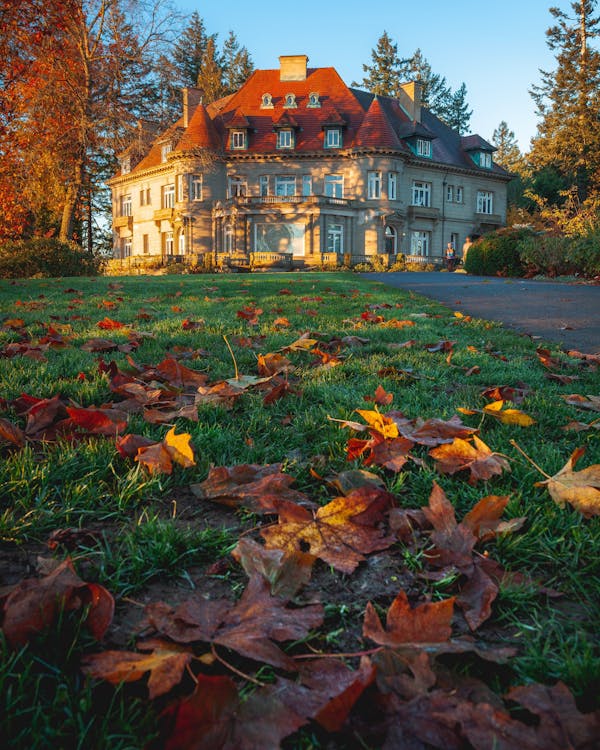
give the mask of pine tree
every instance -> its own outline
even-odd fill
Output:
[[[421,84],[422,103],[435,115],[447,123],[452,106],[452,91],[445,78],[438,74],[434,73],[429,63],[418,48],[410,59],[405,64],[402,69],[405,79],[417,81]]]
[[[403,64],[407,61],[401,60],[398,56],[398,45],[394,44],[385,30],[377,42],[377,47],[371,51],[372,65],[362,64],[363,70],[366,74],[361,83],[354,82],[353,85],[358,86],[377,95],[396,97],[398,94],[402,77],[401,72]]]
[[[572,195],[579,205],[600,193],[598,178],[600,171],[600,53],[591,43],[600,36],[600,17],[594,15],[597,0],[579,0],[570,4],[574,17],[557,8],[549,9],[557,23],[547,30],[547,44],[555,54],[557,66],[555,71],[541,71],[542,81],[531,90],[541,120],[536,136],[532,142],[531,161],[537,168],[550,168],[558,172],[572,187]]]
[[[196,85],[204,91],[203,100],[204,104],[208,104],[224,96],[225,92],[225,87],[223,79],[223,70],[219,54],[216,46],[214,37],[210,37],[207,42],[205,53],[200,68]]]
[[[254,65],[246,47],[241,47],[234,32],[230,31],[228,36],[223,46],[222,57],[222,64],[225,92],[226,94],[233,93],[239,89],[250,76],[254,69]]]
[[[506,121],[501,121],[498,127],[494,130],[492,142],[496,149],[494,156],[494,161],[507,170],[515,173],[524,171],[524,159],[516,140],[514,131],[510,130]]]
[[[459,88],[451,95],[445,118],[445,123],[462,135],[467,134],[470,129],[470,119],[473,111],[469,109],[466,99],[467,93],[466,84],[463,82]]]
[[[171,75],[173,85],[180,89],[187,86],[196,86],[210,37],[215,41],[215,35],[209,36],[206,31],[204,22],[197,11],[193,11],[189,22],[180,33],[172,48],[171,59],[172,66]]]

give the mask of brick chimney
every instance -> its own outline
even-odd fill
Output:
[[[184,127],[187,128],[195,110],[200,103],[202,103],[203,95],[203,90],[199,88],[189,87],[182,88],[183,102],[183,113]]]
[[[413,121],[420,122],[421,120],[422,90],[421,82],[416,81],[413,81],[401,84],[401,89],[398,98],[399,103]]]
[[[279,56],[280,68],[280,81],[305,81],[307,77],[307,67],[308,57],[305,55],[291,55],[287,56]]]

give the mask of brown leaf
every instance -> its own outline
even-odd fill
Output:
[[[413,644],[436,643],[449,640],[451,633],[451,622],[453,614],[454,597],[438,602],[419,605],[412,609],[405,592],[401,591],[391,604],[387,614],[385,630],[373,605],[368,601],[363,624],[363,636],[367,637],[381,645],[393,647],[409,643]]]
[[[475,630],[491,616],[491,605],[498,595],[499,589],[498,583],[487,574],[482,566],[478,564],[476,559],[473,570],[469,574],[467,582],[463,585],[456,601],[457,605],[463,610],[465,618],[471,630]]]
[[[248,538],[240,538],[235,548],[231,554],[242,566],[249,577],[259,573],[270,585],[271,594],[286,600],[292,599],[295,595],[310,579],[314,562],[316,558],[312,555],[299,551],[286,551],[279,549],[268,549]]]
[[[373,396],[365,396],[364,400],[368,402],[373,402],[378,405],[386,406],[391,404],[393,400],[393,393],[386,392],[384,388],[380,385],[378,385]]]
[[[561,395],[567,404],[575,406],[578,408],[600,412],[600,396],[594,396],[592,395],[584,396],[577,394],[573,394],[569,395]]]
[[[88,604],[89,610],[85,622],[96,639],[101,639],[111,623],[114,610],[114,599],[106,589],[98,584],[86,583],[75,573],[70,557],[66,559],[48,575],[39,579],[26,579],[17,584],[2,602],[2,629],[9,644],[14,648],[20,647],[33,637],[52,625],[62,610],[69,611],[80,609]]]
[[[510,499],[509,496],[499,496],[491,495],[483,498],[463,517],[461,523],[469,527],[480,542],[487,541],[502,533],[512,532],[521,528],[525,521],[524,517],[511,519],[507,521],[501,521],[500,518]]]
[[[83,672],[99,679],[103,679],[113,684],[117,685],[122,682],[132,682],[141,679],[146,673],[151,672],[148,682],[149,698],[152,699],[168,692],[181,681],[184,670],[192,659],[193,655],[190,650],[184,650],[175,644],[164,642],[148,654],[142,654],[135,652],[109,650],[95,654],[84,656],[81,667]]]
[[[304,494],[289,487],[296,480],[292,476],[280,472],[281,464],[261,465],[241,464],[230,467],[216,467],[210,469],[208,477],[204,482],[190,486],[191,491],[201,499],[235,507],[243,506],[256,513],[276,513],[283,503],[296,503],[313,507],[315,505]]]
[[[8,420],[0,417],[0,441],[11,443],[17,447],[23,447],[25,444],[25,433],[19,427]]]
[[[474,484],[480,479],[488,479],[495,475],[500,475],[505,470],[510,471],[509,463],[505,458],[491,451],[487,445],[474,434],[472,438],[473,444],[457,437],[451,444],[442,445],[429,451],[429,455],[436,461],[436,469],[442,473],[453,474],[459,471],[470,470],[470,484]]]
[[[364,554],[389,547],[394,541],[394,537],[386,537],[380,529],[373,525],[369,525],[369,514],[381,515],[382,505],[389,507],[390,501],[388,493],[374,488],[362,487],[343,497],[336,498],[312,514],[307,509],[283,507],[279,510],[279,524],[265,528],[260,532],[266,541],[267,548],[308,551],[342,572],[351,573],[364,558]]]
[[[180,388],[189,387],[197,388],[206,384],[208,377],[206,374],[186,367],[173,358],[167,358],[156,366],[156,370],[162,378],[172,385]]]
[[[589,518],[596,515],[600,515],[600,464],[596,464],[579,471],[574,471],[574,466],[585,451],[585,448],[577,448],[562,469],[549,479],[538,482],[534,486],[547,486],[549,492],[555,502],[562,508],[568,502],[585,517]]]

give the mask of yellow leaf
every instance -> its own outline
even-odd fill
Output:
[[[499,400],[486,405],[483,409],[483,413],[493,417],[505,424],[515,424],[521,426],[530,426],[536,423],[534,419],[520,410],[516,409],[502,409],[505,402],[503,400]]]
[[[579,471],[573,471],[574,465],[584,452],[584,448],[578,448],[573,453],[565,465],[557,474],[542,482],[538,482],[535,486],[547,486],[549,492],[555,502],[562,508],[568,502],[585,517],[589,518],[596,515],[600,515],[600,464],[596,464]]]
[[[364,410],[356,409],[357,413],[368,423],[370,427],[380,433],[386,438],[394,438],[399,436],[398,426],[389,418],[377,411],[371,410]]]
[[[190,443],[191,435],[187,433],[175,434],[175,428],[173,427],[168,432],[163,441],[163,445],[173,460],[185,468],[188,468],[195,465],[195,460],[193,450]]]

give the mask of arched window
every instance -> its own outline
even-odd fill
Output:
[[[293,93],[288,93],[287,95],[286,93],[284,107],[289,108],[295,108],[297,107],[295,94]]]
[[[179,231],[178,238],[178,244],[177,251],[179,255],[185,255],[186,249],[186,240],[185,231],[183,228]]]
[[[386,224],[384,235],[385,239],[385,252],[389,254],[397,254],[397,231],[395,227]]]
[[[264,93],[262,96],[261,103],[261,107],[264,108],[272,108],[273,106],[272,99],[272,95],[269,93]]]
[[[319,97],[319,93],[315,92],[311,92],[309,95],[308,104],[307,106],[311,108],[316,108],[321,106]]]

